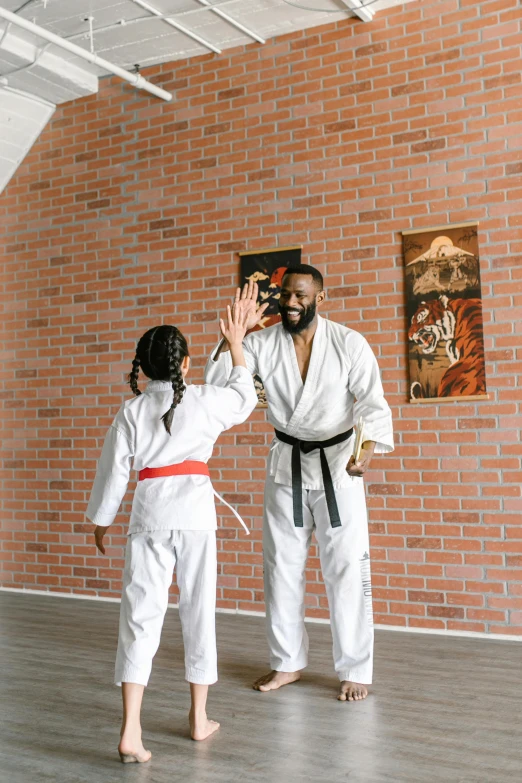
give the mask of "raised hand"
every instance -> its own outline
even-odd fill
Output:
[[[238,287],[236,291],[233,307],[234,310],[238,309],[247,314],[247,331],[253,329],[261,320],[265,312],[269,305],[269,302],[257,307],[258,291],[258,284],[251,281],[244,285],[242,290]]]
[[[228,304],[227,309],[226,317],[220,319],[220,326],[222,334],[231,348],[241,345],[246,333],[247,329],[248,314],[247,310],[240,307],[231,308]]]

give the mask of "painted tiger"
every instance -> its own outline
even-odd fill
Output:
[[[484,341],[482,323],[482,304],[480,299],[450,299],[444,295],[437,299],[422,303],[412,317],[408,335],[409,340],[420,346],[422,353],[429,354],[434,353],[440,341],[444,341],[450,364],[439,382],[438,397],[482,395],[486,393],[484,349]],[[415,382],[411,388],[412,397],[422,397],[422,390],[419,383]]]

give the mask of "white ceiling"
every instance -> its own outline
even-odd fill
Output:
[[[142,67],[163,62],[198,56],[207,53],[209,49],[150,13],[133,0],[31,0],[25,3],[20,0],[0,0],[0,7],[15,12],[58,35],[68,38],[84,48],[90,48],[88,16],[93,17],[94,39],[94,51],[99,55],[125,68],[132,68],[136,63]],[[377,14],[382,10],[411,0],[187,0],[186,0],[147,0],[147,4],[153,7],[161,14],[167,15],[221,50],[252,43],[253,39],[202,4],[207,2],[266,39],[348,18],[354,15],[347,6],[362,3]],[[20,35],[34,42],[32,35],[22,30]],[[64,54],[66,60],[77,59],[71,54]],[[316,11],[302,10],[308,8],[322,9]],[[0,30],[6,25],[0,19]],[[5,73],[0,63],[0,74]]]
[[[350,18],[356,13],[364,19],[383,10],[413,0],[27,0],[0,0],[1,7],[89,51],[120,68],[131,70],[138,64],[141,69],[160,63],[195,57],[209,52],[211,48],[220,51],[249,44],[262,47],[262,42],[290,33]],[[91,63],[53,43],[0,17],[0,193],[11,178],[52,114],[56,105],[98,91],[98,77],[108,74],[108,70]],[[238,29],[234,21],[255,35]],[[229,16],[230,20],[223,19],[216,11]],[[92,22],[92,41],[89,33]]]

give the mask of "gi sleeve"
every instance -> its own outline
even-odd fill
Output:
[[[125,431],[124,418],[121,410],[107,433],[104,443],[86,513],[87,517],[93,524],[108,527],[113,523],[127,489],[129,480],[132,459],[134,450],[129,437],[129,433]]]
[[[212,352],[207,362],[205,369],[205,382],[217,386],[224,387],[230,375],[233,367],[230,351],[222,352],[216,360],[215,357],[221,341]],[[257,358],[254,349],[253,342],[247,334],[243,342],[243,349],[248,370],[251,375],[258,373],[257,364]]]
[[[354,423],[358,421],[361,415],[364,421],[364,440],[371,440],[376,442],[375,453],[384,453],[393,451],[394,447],[392,418],[389,406],[385,399],[377,361],[373,352],[367,341],[361,336],[362,346],[356,354],[349,371],[348,382],[348,388],[355,398],[354,413]]]
[[[251,372],[243,366],[236,366],[232,370],[228,379],[223,387],[213,386],[212,410],[210,414],[213,420],[219,424],[221,432],[245,421],[256,407],[258,400]]]

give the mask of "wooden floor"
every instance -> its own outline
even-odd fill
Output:
[[[120,692],[112,683],[119,605],[62,598],[0,593],[1,637],[0,779],[6,783],[110,783],[122,781],[134,783],[315,783],[319,781],[361,783],[514,783],[522,779],[521,723],[522,713],[522,646],[518,643],[377,631],[375,686],[366,702],[338,703],[331,661],[330,629],[325,625],[309,625],[312,661],[301,682],[269,695],[251,690],[251,681],[268,668],[263,619],[218,614],[220,683],[210,690],[209,715],[221,721],[222,729],[206,743],[193,743],[187,733],[188,687],[183,678],[181,633],[176,611],[170,609],[144,704],[143,723],[145,744],[154,754],[148,765],[121,765],[116,754],[120,716]]]

